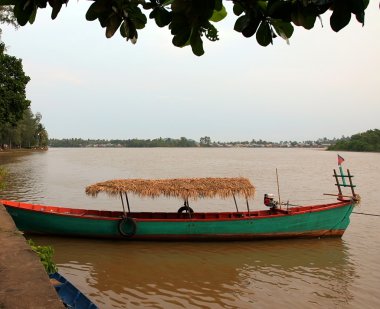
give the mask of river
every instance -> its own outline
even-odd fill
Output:
[[[297,240],[228,242],[136,242],[32,236],[37,244],[54,246],[58,270],[85,293],[101,308],[275,308],[380,308],[380,272],[379,268],[380,246],[380,217],[351,214],[351,224],[342,238]],[[85,196],[84,190],[87,185],[104,180],[120,178],[223,177],[245,176],[249,178],[257,189],[255,201],[251,201],[251,209],[265,209],[262,202],[264,193],[277,193],[276,167],[279,173],[281,200],[296,204],[315,204],[333,201],[332,197],[324,196],[323,193],[337,193],[331,171],[338,166],[336,153],[313,149],[199,148],[160,148],[142,149],[122,148],[112,149],[104,148],[84,149],[50,149],[45,152],[0,152],[0,164],[8,170],[7,186],[2,192],[2,198],[68,207],[121,210],[120,200],[99,195],[96,199]],[[380,153],[340,152],[345,159],[344,167],[351,170],[362,204],[353,211],[380,214],[379,203],[376,199],[379,193],[380,175]],[[130,199],[132,210],[158,211],[163,210],[176,211],[183,202],[173,199]],[[204,200],[190,204],[194,210],[235,210],[233,201]]]

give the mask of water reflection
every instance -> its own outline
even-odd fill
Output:
[[[74,281],[93,298],[96,303],[105,308],[139,308],[144,307],[165,308],[188,307],[207,308],[250,308],[253,304],[263,307],[283,306],[287,304],[293,308],[303,308],[306,304],[337,306],[347,303],[352,297],[349,288],[355,276],[354,268],[349,259],[349,250],[341,239],[256,242],[212,243],[172,243],[105,241],[58,238],[32,237],[40,244],[51,244],[56,250],[56,260],[62,273]],[[296,296],[301,292],[303,297]]]
[[[5,167],[7,172],[6,180],[6,185],[2,193],[2,198],[28,202],[35,202],[44,197],[44,182],[43,173],[45,168],[44,163],[44,158],[47,156],[45,151],[18,151],[16,152],[0,153],[0,162],[1,166]]]

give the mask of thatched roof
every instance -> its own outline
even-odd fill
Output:
[[[196,178],[174,179],[123,179],[101,182],[91,185],[86,188],[86,194],[96,197],[99,192],[104,192],[109,195],[114,196],[123,193],[132,193],[140,197],[149,197],[154,198],[159,196],[196,199],[199,198],[211,198],[215,197],[226,198],[233,195],[247,198],[254,197],[255,189],[248,179],[240,177],[241,178]]]

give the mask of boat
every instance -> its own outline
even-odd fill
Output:
[[[174,179],[125,179],[105,181],[91,185],[86,188],[86,194],[95,197],[102,191],[111,196],[121,197],[123,211],[93,210],[40,205],[5,200],[1,201],[15,222],[19,230],[29,234],[33,233],[80,237],[113,238],[132,240],[242,240],[321,237],[341,237],[349,225],[351,212],[360,199],[355,192],[351,173],[338,175],[334,169],[334,176],[339,190],[338,194],[329,194],[337,197],[336,201],[328,204],[295,206],[274,201],[273,197],[266,195],[267,209],[251,211],[248,203],[255,193],[255,188],[247,178],[196,178]],[[127,194],[155,198],[161,196],[181,199],[184,203],[178,211],[168,212],[132,212]],[[193,211],[188,202],[193,200],[216,197],[233,200],[237,211],[221,212],[205,212]],[[236,200],[237,196],[245,198],[244,211],[239,210]],[[352,194],[344,196],[340,187],[350,187]],[[349,178],[349,184],[340,181]]]
[[[55,273],[49,274],[50,281],[54,287],[58,295],[66,308],[85,309],[98,309],[98,307],[85,295],[63,276],[57,272]]]

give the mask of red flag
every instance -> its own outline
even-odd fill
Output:
[[[341,165],[343,163],[344,159],[345,158],[341,157],[338,153],[338,165]]]

